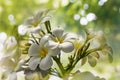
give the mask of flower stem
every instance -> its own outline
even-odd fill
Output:
[[[55,56],[54,58],[53,56],[53,58],[57,64],[60,70],[62,75],[60,76],[63,77],[65,73],[65,70],[61,62],[60,63],[60,59]]]

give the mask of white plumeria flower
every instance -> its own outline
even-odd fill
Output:
[[[57,47],[64,52],[68,53],[72,51],[73,51],[74,47],[74,43],[73,45],[74,40],[78,39],[78,36],[76,34],[72,33],[64,33],[64,30],[59,28],[55,28],[57,29],[52,30],[52,34],[53,34],[50,38],[52,39],[48,41],[47,46],[48,48],[52,49]]]
[[[52,65],[53,63],[51,57],[52,56],[57,56],[55,55],[59,54],[60,50],[57,48],[51,49],[51,50],[46,48],[46,42],[48,41],[49,37],[50,36],[46,35],[42,37],[40,41],[39,45],[34,43],[31,45],[28,51],[28,55],[32,57],[31,58],[29,61],[29,63],[28,63],[31,70],[35,70],[39,64],[39,68],[42,70],[46,70],[49,69]]]
[[[43,11],[39,11],[35,16],[27,18],[24,23],[24,24],[19,26],[18,29],[18,33],[21,35],[25,35],[25,34],[30,32],[34,33],[38,33],[41,29],[41,23],[46,22],[44,21],[50,20],[50,16],[47,16],[43,13],[45,13],[45,10],[41,10]]]

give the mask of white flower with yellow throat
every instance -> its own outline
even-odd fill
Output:
[[[55,55],[59,54],[60,50],[57,48],[52,49],[48,49],[46,46],[46,44],[49,39],[49,35],[46,35],[42,37],[39,43],[40,44],[33,43],[30,47],[28,51],[28,55],[31,56],[31,57],[28,63],[29,64],[29,68],[32,70],[35,70],[39,64],[39,68],[42,70],[47,70],[51,68],[52,64],[53,64],[51,56],[52,57],[53,56],[57,56]]]

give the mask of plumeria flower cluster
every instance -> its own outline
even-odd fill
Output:
[[[0,36],[5,36],[4,38],[0,38],[0,45],[1,49],[0,50],[4,53],[3,57],[0,57],[0,61],[3,61],[0,65],[5,66],[7,66],[9,62],[10,63],[12,64],[10,68],[10,72],[16,75],[15,73],[20,71],[24,71],[25,77],[25,79],[30,80],[39,80],[49,78],[48,75],[52,75],[57,76],[60,78],[64,78],[68,80],[69,76],[74,78],[73,79],[75,80],[75,78],[72,74],[72,70],[75,68],[76,64],[80,62],[81,60],[81,65],[86,64],[84,63],[88,61],[89,64],[93,67],[96,65],[97,61],[101,56],[101,54],[107,54],[109,57],[110,62],[112,62],[112,48],[108,45],[104,35],[102,31],[94,31],[93,29],[89,29],[85,30],[85,37],[82,36],[84,35],[79,35],[75,33],[71,32],[66,32],[63,28],[59,27],[52,27],[50,23],[50,17],[47,10],[44,10],[40,11],[32,17],[29,18],[25,20],[25,21],[22,25],[18,26],[18,34],[21,36],[17,39],[13,36],[7,38],[6,34],[1,32]],[[64,58],[68,59],[68,63],[62,61],[63,57]],[[65,54],[70,54],[66,57],[62,56]],[[90,75],[94,78],[97,78],[89,73],[86,73],[89,74]],[[55,63],[56,63],[58,67],[54,67]],[[74,73],[74,74],[78,75],[78,71]],[[79,72],[80,75],[86,74],[85,73],[81,73]],[[100,80],[104,80],[102,79],[97,79]],[[65,63],[66,65],[63,64]]]

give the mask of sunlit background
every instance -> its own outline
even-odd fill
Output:
[[[16,34],[15,27],[17,28],[18,26],[19,25],[23,23],[26,18],[31,16],[37,11],[42,8],[51,9],[51,17],[52,15],[51,22],[53,27],[56,26],[65,27],[66,29],[66,31],[73,31],[79,34],[83,33],[83,29],[90,28],[94,28],[98,30],[103,30],[105,34],[108,41],[112,47],[114,52],[113,56],[114,60],[113,63],[110,63],[106,60],[101,61],[103,60],[98,61],[98,62],[97,66],[93,68],[87,65],[86,63],[85,65],[81,67],[79,65],[76,67],[79,67],[81,71],[89,71],[96,75],[98,75],[107,79],[108,80],[119,80],[120,76],[120,0],[0,0],[0,32],[5,32],[10,35],[11,34]]]

